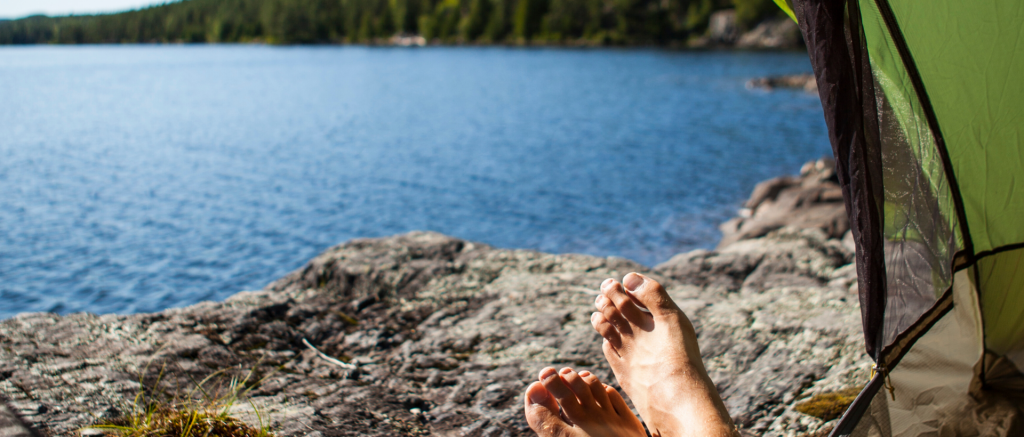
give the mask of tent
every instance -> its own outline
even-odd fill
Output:
[[[874,376],[832,431],[832,436],[1024,436],[1024,249],[1024,0],[775,0],[799,23],[813,65],[855,242],[861,310],[867,351],[876,362]]]

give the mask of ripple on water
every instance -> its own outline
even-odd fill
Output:
[[[497,246],[621,256],[652,266],[683,250],[712,247],[718,239],[717,224],[728,218],[757,181],[797,170],[802,162],[830,152],[818,100],[802,93],[747,91],[743,83],[753,76],[810,71],[804,53],[693,53],[646,50],[589,50],[474,48],[407,49],[343,47],[178,46],[0,47],[0,112],[0,224],[0,318],[24,311],[122,313],[161,310],[264,286],[333,244],[357,237],[376,237],[414,230],[432,230]]]

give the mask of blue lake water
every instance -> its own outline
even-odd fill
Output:
[[[732,216],[757,182],[783,173],[795,173],[803,162],[831,153],[817,97],[794,91],[765,92],[745,89],[746,80],[757,76],[811,71],[805,54],[546,49],[203,46],[0,47],[0,318],[26,311],[125,313],[162,310],[262,287],[333,245],[355,237],[378,237],[415,230],[431,230],[500,247],[621,256],[652,266],[680,252],[716,245],[718,224]]]

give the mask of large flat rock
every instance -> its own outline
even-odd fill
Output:
[[[820,231],[785,228],[711,252],[698,251],[680,255],[653,270],[624,259],[498,249],[433,233],[416,232],[387,238],[354,240],[330,249],[300,269],[260,291],[239,293],[222,303],[207,303],[155,313],[123,316],[24,314],[0,323],[0,393],[10,399],[11,407],[46,435],[72,435],[85,426],[130,412],[140,392],[151,398],[213,398],[227,391],[230,378],[248,378],[249,401],[224,406],[248,422],[269,422],[279,436],[380,435],[507,436],[532,435],[522,415],[522,391],[544,366],[568,366],[590,370],[609,383],[615,381],[602,355],[600,339],[588,323],[596,290],[603,279],[638,271],[659,279],[694,322],[706,364],[736,422],[750,435],[794,436],[819,430],[827,424],[792,411],[794,402],[811,394],[847,387],[866,379],[870,361],[863,352],[852,253]],[[321,357],[303,341],[348,364],[345,368]]]

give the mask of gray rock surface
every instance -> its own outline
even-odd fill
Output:
[[[544,365],[588,368],[607,381],[613,381],[589,321],[595,290],[602,279],[640,270],[661,280],[695,323],[709,371],[741,428],[760,435],[788,435],[815,430],[823,425],[791,411],[794,400],[817,392],[845,387],[864,379],[868,364],[862,351],[851,256],[845,246],[816,229],[802,230],[787,228],[757,239],[741,241],[717,252],[697,251],[678,256],[652,270],[623,259],[496,249],[432,233],[414,233],[383,239],[352,241],[327,251],[301,269],[259,291],[241,293],[222,303],[206,303],[159,313],[122,316],[23,314],[0,323],[0,390],[22,416],[50,435],[69,435],[90,424],[128,412],[137,393],[197,396],[195,384],[215,372],[241,377],[255,370],[261,383],[250,392],[252,403],[280,435],[435,435],[530,435],[521,411],[521,392]],[[353,364],[352,369],[335,366],[304,345],[303,338],[327,354]],[[233,413],[254,423],[258,419],[247,402],[232,406]]]
[[[268,424],[279,436],[513,436],[532,435],[522,415],[522,391],[543,366],[567,366],[590,370],[609,383],[615,384],[588,316],[600,281],[638,270],[661,281],[695,324],[705,364],[737,423],[747,435],[802,436],[831,425],[793,411],[794,404],[805,397],[866,382],[870,363],[863,350],[851,250],[817,226],[804,229],[786,227],[735,242],[716,251],[701,250],[679,255],[653,269],[622,259],[498,249],[433,233],[417,232],[387,238],[354,240],[325,251],[300,269],[258,291],[240,293],[221,303],[204,302],[190,307],[138,315],[25,314],[0,322],[0,394],[10,399],[10,408],[45,435],[77,435],[90,425],[124,415],[138,407],[139,396],[200,404],[232,392],[231,377],[249,389],[246,400],[218,404],[246,422]],[[17,421],[12,414],[0,414],[0,428]],[[1,436],[22,436],[23,427]]]
[[[746,85],[750,89],[757,88],[770,91],[776,88],[781,88],[800,89],[809,94],[818,95],[818,90],[815,76],[809,73],[804,74],[800,74],[762,77],[749,80]]]
[[[704,45],[715,46],[731,45],[735,43],[739,32],[736,21],[736,14],[734,9],[728,9],[715,12],[710,15],[708,26],[705,37]]]
[[[803,47],[802,37],[797,24],[788,18],[769,18],[757,24],[754,28],[745,31],[738,26],[735,9],[726,9],[714,12],[709,16],[708,27],[705,34],[688,42],[688,46],[692,48],[726,48],[779,50],[780,49],[797,49]]]
[[[20,416],[7,405],[7,401],[0,404],[0,437],[37,437],[38,433],[34,432],[30,425],[23,421]]]
[[[753,48],[762,49],[788,49],[800,47],[802,39],[799,28],[796,23],[787,17],[765,20],[752,29],[740,35],[736,42],[736,47],[747,49]]]
[[[830,159],[823,159],[803,165],[799,176],[782,176],[759,183],[754,189],[739,216],[724,223],[719,227],[723,235],[719,245],[720,249],[740,240],[759,237],[773,230],[788,226],[794,226],[800,228],[815,228],[823,230],[829,238],[842,238],[849,230],[849,222],[843,201],[842,191],[834,173],[834,162]]]

